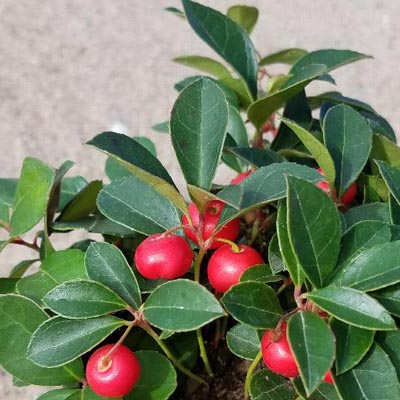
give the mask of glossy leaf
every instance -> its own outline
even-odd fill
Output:
[[[278,63],[291,65],[293,64],[302,58],[308,53],[306,50],[298,48],[291,48],[283,50],[268,55],[262,58],[259,62],[259,66],[265,66]]]
[[[135,276],[131,268],[127,262],[122,252],[116,247],[110,244],[97,242],[90,245],[85,256],[85,264],[87,273],[90,279],[100,282],[109,287],[137,311],[141,304],[141,296],[139,286]]]
[[[67,398],[64,400],[111,400],[114,398],[112,398],[100,396],[93,392],[89,386],[87,386],[71,395]],[[122,400],[121,396],[117,398],[113,397],[116,399]]]
[[[190,25],[201,39],[203,40],[234,68],[246,82],[254,99],[257,93],[257,56],[254,47],[247,34],[238,24],[218,11],[189,0],[182,0],[186,16]]]
[[[31,334],[36,330],[39,325],[49,318],[34,302],[22,296],[8,294],[0,296],[0,363],[2,367],[14,376],[25,382],[38,385],[68,385],[75,384],[83,378],[83,367],[82,362],[78,361],[61,368],[48,369],[39,367],[26,358],[26,354]]]
[[[139,361],[141,368],[141,372],[140,377],[133,389],[128,395],[124,396],[124,399],[129,400],[134,400],[138,399],[143,400],[167,400],[175,390],[177,385],[177,378],[175,370],[170,361],[164,356],[154,351],[137,351],[135,354]]]
[[[250,382],[250,396],[252,400],[291,400],[295,398],[295,392],[292,385],[283,377],[275,374],[270,371],[266,369],[262,369],[253,375]]]
[[[276,294],[272,288],[262,283],[249,281],[232,286],[224,295],[221,300],[226,309],[237,321],[257,329],[266,329],[275,327],[282,314],[282,310]]]
[[[231,352],[240,357],[246,359],[251,360],[255,359],[260,350],[260,339],[258,333],[256,329],[246,325],[241,324],[237,324],[229,330],[226,336],[227,345]]]
[[[282,276],[278,275],[274,275],[274,273],[269,266],[264,264],[259,264],[261,265],[256,265],[249,268],[242,274],[240,278],[240,282],[244,282],[249,281],[265,283],[274,282],[278,282],[286,279]]]
[[[374,332],[370,330],[362,329],[358,327],[347,324],[335,319],[330,321],[330,325],[336,338],[336,374],[341,374],[351,369],[359,363],[368,351],[372,344],[374,337]]]
[[[327,49],[325,50],[320,50],[309,53],[296,62],[293,66],[290,71],[291,74],[295,74],[303,68],[313,64],[321,64],[326,66],[328,72],[332,70],[350,63],[358,61],[364,59],[371,57],[357,52],[349,50],[345,50]]]
[[[55,170],[39,160],[32,158],[26,158],[23,164],[15,195],[13,207],[13,212],[10,221],[10,235],[14,237],[22,234],[28,231],[36,225],[44,215],[46,211],[55,174]]]
[[[291,98],[299,93],[312,81],[322,75],[326,72],[326,66],[315,64],[308,66],[301,70],[286,82],[283,88],[279,91],[265,97],[261,98],[253,103],[248,110],[248,119],[255,125],[257,129],[261,129],[263,125],[272,114],[274,112],[280,108]]]
[[[210,189],[222,151],[228,122],[228,104],[222,91],[210,79],[201,78],[182,90],[172,110],[170,124],[171,136],[174,149],[187,183],[206,189]]]
[[[211,293],[202,286],[195,282],[183,279],[179,279],[165,283],[154,290],[144,304],[144,315],[150,324],[164,330],[170,330],[178,332],[189,331],[197,329],[220,317],[224,316],[225,312],[219,303]]]
[[[399,379],[400,375],[400,358],[398,352],[400,344],[400,330],[385,332],[379,332],[377,335],[377,341],[382,348],[389,357],[395,368]]]
[[[400,225],[400,205],[397,201],[393,196],[392,194],[389,194],[388,202],[390,215],[390,222],[394,225]]]
[[[285,158],[279,155],[279,154],[268,149],[264,149],[251,147],[239,148],[241,147],[232,147],[228,150],[237,156],[242,160],[258,168],[285,161]]]
[[[325,144],[333,159],[336,170],[336,186],[339,190],[339,199],[357,178],[361,172],[369,157],[372,145],[372,133],[364,118],[356,111],[350,107],[342,104],[331,108],[327,113],[324,119],[323,127]]]
[[[341,231],[341,225],[338,213],[335,205],[329,197],[321,190],[311,183],[290,176],[288,177],[287,222],[288,232],[293,251],[302,269],[315,287],[323,287],[328,281],[337,261],[339,250]]]
[[[63,283],[57,286],[45,295],[43,299],[44,304],[53,312],[61,316],[72,319],[82,319],[96,317],[127,309],[128,305],[119,296],[106,286],[98,282],[81,280],[76,280]]]
[[[332,365],[335,353],[335,337],[323,319],[314,313],[308,312],[298,312],[289,319],[287,334],[289,343],[299,369],[304,386],[308,395],[314,391],[322,381],[325,375]]]
[[[333,285],[351,287],[364,291],[370,291],[379,289],[400,282],[400,240],[394,242],[381,244],[365,250],[353,257],[349,262],[345,264],[333,280]]]
[[[294,400],[301,400],[299,399],[310,400],[340,400],[338,395],[334,387],[334,386],[324,382],[318,386],[314,392],[309,396],[307,396],[304,386],[300,378],[296,378],[292,381],[293,385],[300,397],[299,397]]]
[[[343,400],[363,399],[368,400],[382,399],[389,400],[396,400],[400,398],[400,388],[395,369],[388,356],[378,345],[374,345],[370,352],[356,367],[345,373],[336,377],[335,383]]]
[[[129,229],[148,235],[155,233],[164,231],[172,227],[180,224],[180,213],[170,199],[160,193],[156,188],[134,176],[127,178],[123,178],[113,182],[104,188],[99,194],[97,199],[97,203],[101,213],[111,220]]]
[[[375,298],[392,314],[400,318],[400,285],[394,285],[389,287],[379,290],[370,294]]]
[[[307,297],[313,301],[319,307],[343,322],[362,328],[372,330],[391,330],[396,328],[395,323],[389,314],[376,300],[364,293],[358,290],[350,288],[346,288],[326,287],[307,294]]]
[[[282,122],[290,128],[291,128],[310,153],[314,158],[317,163],[324,173],[327,180],[332,184],[335,180],[336,172],[334,163],[327,149],[316,137],[296,123],[287,119],[283,118]]]
[[[379,221],[390,224],[389,208],[387,203],[382,203],[379,202],[366,204],[350,208],[344,215],[345,225],[345,230],[347,230],[357,223],[365,220],[372,221]]]
[[[37,398],[37,400],[65,400],[71,396],[72,395],[80,392],[80,390],[78,389],[69,389],[64,388],[60,389],[55,389],[45,393]]]
[[[46,321],[39,326],[33,334],[28,348],[27,355],[28,359],[40,366],[51,368],[63,365],[75,359],[89,351],[113,332],[117,329],[125,325],[126,321],[110,316],[101,317],[82,320],[71,320],[60,317],[56,317]]]
[[[253,31],[253,29],[257,22],[259,14],[258,9],[254,7],[243,5],[235,5],[230,7],[227,11],[227,16],[238,24],[249,34]]]

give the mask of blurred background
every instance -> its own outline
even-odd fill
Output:
[[[29,155],[40,159],[57,168],[66,158],[77,162],[70,175],[83,175],[88,179],[104,177],[104,156],[82,144],[98,133],[112,129],[134,136],[147,136],[156,141],[159,157],[181,187],[183,182],[176,162],[171,155],[171,148],[168,136],[152,132],[151,125],[167,120],[177,94],[173,88],[174,84],[195,71],[171,62],[175,56],[199,54],[217,57],[191,30],[185,21],[163,10],[167,6],[182,8],[178,0],[148,0],[144,1],[122,0],[0,0],[0,177],[18,177],[23,159]],[[338,88],[322,83],[310,85],[311,92],[338,90],[345,95],[365,101],[390,121],[396,132],[400,133],[400,81],[397,68],[400,61],[400,37],[398,27],[400,16],[400,2],[396,0],[332,0],[328,1],[302,0],[244,0],[240,2],[232,0],[201,0],[203,4],[225,11],[230,6],[238,3],[257,6],[260,11],[259,21],[252,35],[257,50],[263,55],[283,48],[298,47],[311,51],[326,48],[350,49],[371,55],[375,58],[355,63],[333,72]],[[10,377],[0,371],[0,399],[34,400],[41,391],[40,387],[12,388]],[[6,275],[9,268],[23,255],[10,245],[0,257],[0,276]],[[223,170],[217,179],[221,182],[229,172]]]

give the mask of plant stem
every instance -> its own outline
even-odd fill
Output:
[[[171,361],[182,373],[202,384],[208,385],[204,379],[197,375],[193,373],[182,365],[171,352],[167,346],[162,340],[156,332],[148,325],[141,326],[157,343]]]
[[[124,333],[120,338],[116,344],[111,348],[105,356],[104,359],[106,363],[109,358],[110,358],[119,345],[121,345],[126,338],[133,327],[137,325],[137,320],[133,320],[135,321],[130,322],[126,329]]]
[[[206,249],[205,249],[201,247],[196,257],[194,264],[194,274],[195,282],[200,282],[200,273],[201,263],[203,259],[206,252]]]
[[[261,360],[262,359],[262,355],[261,350],[257,355],[253,361],[250,365],[247,372],[245,382],[245,389],[244,387],[245,395],[245,399],[249,398],[250,383],[252,376],[258,364]]]
[[[233,251],[236,253],[239,253],[240,251],[240,247],[234,242],[230,240],[222,238],[217,238],[216,241],[222,242],[227,244],[231,246]]]
[[[18,244],[29,248],[39,252],[40,250],[36,243],[29,243],[24,240],[23,239],[19,237],[16,237],[9,242],[13,244]]]

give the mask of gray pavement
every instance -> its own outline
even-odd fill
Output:
[[[170,61],[174,56],[190,54],[213,55],[182,20],[163,11],[166,6],[180,6],[179,1],[83,0],[0,0],[0,147],[1,177],[18,176],[22,161],[28,155],[39,158],[57,167],[66,158],[77,162],[72,173],[94,178],[103,176],[103,156],[81,144],[96,134],[118,124],[130,134],[148,136],[158,141],[159,156],[179,184],[183,184],[177,164],[170,155],[171,149],[168,137],[152,133],[150,126],[167,118],[176,95],[172,88],[173,84],[193,72]],[[261,14],[259,23],[254,32],[254,41],[261,54],[287,47],[301,47],[311,50],[326,48],[348,48],[373,55],[375,59],[359,62],[334,72],[338,87],[345,95],[361,99],[369,103],[392,123],[396,130],[400,133],[400,80],[397,75],[400,58],[400,38],[398,27],[400,16],[400,2],[396,0],[335,0],[327,1],[305,0],[251,0],[240,2],[258,6]],[[36,399],[38,392],[35,388],[11,388],[11,380],[2,374],[0,378],[0,399]],[[0,276],[4,274],[23,255],[11,247],[0,257]],[[207,0],[202,3],[224,9],[237,2],[224,0],[215,1]],[[331,90],[329,86],[320,86],[311,90]],[[223,169],[220,181],[228,172]]]

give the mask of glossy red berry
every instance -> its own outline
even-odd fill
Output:
[[[239,184],[245,179],[253,172],[251,171],[247,171],[239,174],[234,178],[231,180],[231,184],[235,185]]]
[[[331,372],[332,371],[328,371],[325,376],[324,379],[324,381],[331,385],[333,385],[334,381],[333,383],[333,376]]]
[[[204,241],[208,240],[217,226],[224,207],[224,203],[215,199],[207,204],[203,212],[203,225],[202,236]],[[237,218],[230,221],[215,235],[215,239],[221,238],[233,241],[237,238],[240,230],[240,222]],[[193,230],[198,229],[200,220],[200,214],[197,207],[193,202],[187,207],[192,221],[192,226],[184,229],[186,236],[194,242],[198,243],[196,235]],[[210,247],[212,249],[220,247],[225,243],[214,240]],[[182,218],[182,225],[189,225],[189,221],[185,215]]]
[[[299,376],[299,371],[287,339],[287,325],[284,321],[280,326],[279,332],[274,330],[267,330],[264,335],[261,342],[261,350],[264,362],[270,370],[287,378],[293,378]]]
[[[244,245],[238,245],[239,251],[234,250],[231,245],[224,245],[216,251],[211,257],[208,264],[208,278],[211,286],[219,292],[224,293],[233,285],[239,283],[242,273],[252,266],[259,264],[263,264],[264,262],[260,254],[251,247]]]
[[[151,279],[173,279],[181,276],[188,272],[191,266],[193,258],[193,252],[188,243],[183,237],[173,234],[165,235],[158,233],[150,236],[143,241],[138,247],[135,253],[134,262],[140,274],[146,278]]]
[[[108,352],[113,348],[114,344],[108,344],[97,349],[91,356],[88,361],[86,368],[86,378],[92,391],[100,396],[112,398],[118,398],[126,395],[132,390],[140,375],[141,368],[138,360],[134,353],[127,347],[123,345],[118,345],[107,361],[105,358]]]

